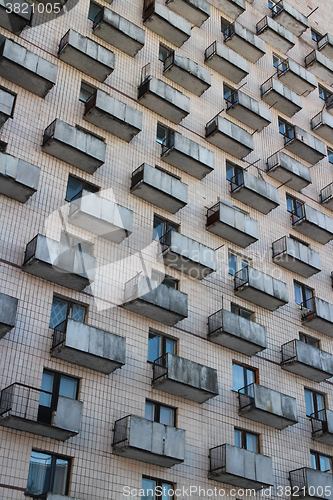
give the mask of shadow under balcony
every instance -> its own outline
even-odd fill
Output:
[[[58,58],[84,73],[101,82],[102,82],[113,72],[115,65],[115,56],[113,52],[92,40],[78,33],[70,28],[60,41],[58,52]]]
[[[38,435],[62,441],[66,440],[73,436],[77,435],[80,431],[83,403],[79,401],[58,395],[57,409],[53,411],[51,424],[45,423],[39,419],[39,402],[41,393],[47,396],[52,394],[20,383],[14,383],[1,391],[0,408],[0,425],[5,427]]]
[[[55,358],[106,374],[110,374],[117,369],[122,367],[126,362],[126,340],[125,338],[85,324],[70,319],[69,318],[55,327],[52,339],[51,356]]]
[[[219,116],[217,116],[207,123],[206,127],[205,136],[207,141],[227,153],[239,159],[242,159],[251,153],[254,150],[253,139],[250,133],[226,119]]]
[[[260,132],[271,123],[271,114],[269,108],[260,102],[252,98],[243,92],[239,91],[234,91],[228,99],[225,99],[226,109],[226,113],[257,132]]]
[[[155,280],[148,279],[145,276],[137,275],[125,284],[124,302],[123,307],[128,310],[150,319],[154,320],[169,326],[173,326],[178,322],[188,317],[188,295],[177,290],[169,287]]]
[[[277,69],[277,77],[279,81],[286,85],[298,94],[298,95],[306,97],[310,93],[317,87],[317,81],[315,76],[304,68],[291,59],[286,59],[280,63]]]
[[[258,222],[250,217],[243,211],[226,202],[220,201],[207,210],[206,221],[206,230],[219,236],[243,248],[245,248],[259,240],[259,235]]]
[[[328,209],[333,211],[333,183],[330,183],[330,184],[324,187],[320,192],[320,203]]]
[[[284,148],[312,165],[316,164],[326,156],[326,147],[324,143],[311,134],[302,129],[295,125],[292,130],[291,136],[284,136]]]
[[[271,487],[274,483],[272,464],[272,458],[227,444],[226,444],[209,449],[209,458],[210,464],[208,478],[220,482],[233,485],[239,488],[249,488],[257,491],[263,488]]]
[[[205,64],[220,74],[234,83],[239,84],[249,73],[249,64],[245,59],[218,41],[214,41],[205,51]]]
[[[315,50],[306,56],[305,61],[305,67],[309,69],[316,76],[328,85],[333,85],[333,61],[332,61],[326,57],[322,53],[317,50]]]
[[[219,10],[224,14],[234,20],[238,18],[246,9],[246,4],[245,0],[210,0],[209,3]]]
[[[333,35],[326,33],[318,42],[318,50],[326,57],[331,60],[333,60]]]
[[[333,219],[325,214],[305,204],[292,213],[292,226],[294,230],[322,244],[326,244],[333,239]]]
[[[114,425],[113,453],[119,456],[132,459],[151,464],[169,468],[177,464],[184,462],[185,456],[185,431],[174,427],[165,425],[132,415],[129,415],[116,421]]]
[[[302,98],[295,92],[287,87],[277,80],[272,77],[265,82],[261,85],[261,97],[263,101],[289,117],[291,117],[295,114],[302,109]]]
[[[90,174],[93,174],[105,162],[106,146],[105,142],[94,135],[70,125],[56,118],[44,131],[42,147],[43,152],[52,156]]]
[[[280,205],[280,201],[278,189],[258,177],[256,177],[244,170],[236,173],[236,175],[230,179],[230,193],[233,198],[245,204],[266,215],[275,208]]]
[[[287,236],[285,236],[272,243],[273,257],[273,262],[280,266],[304,277],[304,278],[308,278],[320,272],[321,270],[320,254],[307,246],[294,239]]]
[[[266,167],[267,165],[267,175],[268,175],[281,183],[296,191],[300,191],[312,182],[311,175],[309,167],[280,151],[270,156],[267,160]]]
[[[264,56],[266,52],[265,47],[265,42],[251,32],[240,24],[236,22],[228,26],[229,27],[223,32],[224,38],[224,42],[229,48],[242,55],[246,59],[255,64],[260,58]]]
[[[333,446],[333,411],[327,409],[323,409],[310,415],[312,430],[312,440],[316,441],[326,445]]]
[[[217,372],[216,370],[170,353],[167,354],[155,360],[153,366],[153,371],[152,388],[175,396],[184,398],[201,404],[212,398],[216,397],[219,394]]]
[[[132,57],[133,57],[143,48],[145,41],[145,31],[141,28],[126,19],[115,12],[104,6],[93,21],[93,34],[100,38],[106,42]]]
[[[173,12],[164,5],[154,0],[144,0],[143,19],[144,25],[152,31],[177,47],[181,47],[191,36],[191,24],[187,20]]]
[[[249,266],[247,266],[234,274],[234,285],[235,295],[248,301],[271,311],[274,311],[288,303],[288,296],[287,287],[285,283],[277,279],[263,273]]]
[[[81,291],[94,281],[95,258],[88,254],[45,236],[38,234],[27,244],[23,263],[22,270],[27,273],[57,284],[77,291]]]
[[[312,297],[302,304],[301,308],[302,312],[302,324],[310,328],[330,337],[333,337],[333,304],[332,304],[317,297]]]
[[[333,144],[333,117],[329,114],[323,111],[320,112],[311,119],[311,129],[318,135],[327,141]]]
[[[18,303],[18,299],[3,293],[0,293],[0,339],[2,338],[10,331],[15,327],[17,307]]]
[[[270,45],[277,50],[285,54],[295,45],[295,38],[293,33],[268,16],[266,16],[258,22],[256,26],[256,32],[259,37]]]
[[[296,399],[292,397],[262,386],[258,384],[254,383],[238,390],[239,409],[239,415],[247,419],[261,423],[280,430],[298,423],[298,417]]]
[[[309,27],[309,22],[307,17],[302,14],[292,6],[284,0],[281,0],[275,3],[271,9],[272,13],[272,17],[281,25],[293,33],[295,36],[300,37]]]
[[[198,27],[200,27],[210,16],[210,3],[205,0],[167,0],[166,4],[169,8],[171,10],[182,17],[186,19],[191,23]]]
[[[333,500],[333,478],[332,474],[305,467],[295,470],[289,472],[289,478],[291,486],[291,490],[297,492],[291,498],[306,500],[320,499]],[[325,487],[330,493],[324,495]]]
[[[40,174],[40,168],[16,157],[0,152],[0,194],[25,204],[31,196],[36,192],[38,187]]]
[[[200,180],[201,180],[208,174],[214,170],[214,153],[206,148],[176,132],[172,131],[168,137],[166,137],[162,144],[161,157],[162,160],[167,163]]]
[[[4,125],[8,118],[13,118],[14,109],[16,101],[17,94],[2,86],[0,86],[0,129]]]
[[[13,0],[6,3],[5,1],[1,2],[0,9],[0,26],[13,33],[16,35],[20,35],[20,34],[26,26],[30,26],[33,14],[33,9],[32,4],[24,0],[15,0],[15,3]],[[10,8],[11,12],[9,13]]]
[[[164,62],[163,75],[177,84],[199,97],[211,86],[211,73],[205,68],[199,65],[179,52],[172,51]]]
[[[174,214],[182,208],[187,205],[188,193],[188,186],[177,178],[165,171],[150,166],[144,163],[132,173],[130,193],[170,213]]]
[[[266,349],[266,334],[265,327],[255,322],[242,317],[227,310],[222,309],[208,317],[208,340],[217,344],[248,356],[253,356]]]
[[[281,348],[282,359],[281,363],[281,367],[285,370],[316,382],[321,382],[330,378],[333,376],[333,356],[329,353],[296,339],[282,345]]]

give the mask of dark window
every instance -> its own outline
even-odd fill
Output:
[[[231,24],[226,18],[221,17],[221,29],[222,33],[228,34],[229,28]]]
[[[304,203],[291,196],[288,193],[286,196],[287,207],[287,211],[291,213],[300,218],[304,217],[303,216],[303,207]]]
[[[229,274],[233,276],[239,271],[243,269],[244,269],[244,273],[242,273],[242,279],[246,280],[246,273],[245,269],[250,264],[248,260],[234,253],[229,251],[228,254]]]
[[[177,340],[167,337],[162,334],[157,333],[153,331],[150,331],[148,341],[148,352],[147,361],[153,362],[160,357],[168,353],[175,354],[177,350]]]
[[[178,290],[179,282],[180,281],[168,275],[164,275],[154,270],[152,270],[151,279],[152,281],[156,281],[161,284],[163,284],[171,288]]]
[[[256,434],[240,429],[235,428],[234,431],[234,439],[235,445],[236,447],[245,449],[252,452],[259,453],[259,436]]]
[[[295,281],[294,280],[294,285],[295,301],[297,305],[302,306],[302,308],[312,310],[312,300],[314,293],[313,289],[310,288],[306,286],[302,283]]]
[[[172,52],[172,50],[168,48],[161,44],[159,46],[159,60],[163,62],[165,62],[165,61],[167,58]]]
[[[81,83],[79,99],[80,101],[85,103],[95,91],[97,89],[89,85],[84,82]]]
[[[174,427],[176,424],[176,409],[168,406],[166,406],[156,402],[147,400],[145,407],[145,418],[148,420],[161,423],[161,424]]]
[[[148,500],[173,500],[174,496],[172,492],[175,488],[173,484],[162,480],[143,476],[142,479],[142,489],[144,493],[141,498]]]
[[[100,11],[101,11],[102,7],[99,5],[91,1],[90,2],[90,3],[88,15],[88,19],[94,21],[95,18]]]
[[[311,461],[311,468],[323,472],[331,473],[331,457],[324,455],[323,455],[316,451],[310,451]]]
[[[234,363],[233,364],[233,390],[236,391],[256,382],[257,377],[256,374],[257,373],[255,369],[250,367]]]
[[[273,54],[273,65],[276,69],[280,68],[278,69],[282,72],[286,71],[287,67],[288,67],[287,64],[286,60],[282,60],[277,56]]]
[[[0,152],[4,153],[5,152],[7,147],[7,143],[3,141],[0,141]]]
[[[311,34],[312,40],[313,40],[318,43],[323,37],[323,35],[322,35],[318,32],[312,28],[311,29]]]
[[[86,195],[87,194],[99,192],[99,188],[87,182],[77,178],[70,175],[69,174],[65,200],[70,202],[80,198],[83,196],[83,191],[87,191]]]
[[[320,417],[320,412],[325,409],[325,399],[324,395],[305,388],[304,392],[306,408],[306,414],[307,416],[311,416],[311,415],[317,418]]]
[[[294,138],[295,133],[294,128],[295,127],[284,120],[280,118],[279,117],[278,123],[279,121],[279,133],[283,135],[286,138],[290,140]]]
[[[161,144],[162,144],[167,137],[169,137],[172,130],[167,127],[164,126],[159,123],[157,125],[157,132],[156,141]]]
[[[67,457],[36,451],[32,451],[30,459],[27,487],[25,494],[35,498],[40,495],[50,492],[61,495],[68,495],[68,488],[70,464],[71,459]]]
[[[43,374],[39,402],[38,417],[38,421],[49,424],[51,425],[53,413],[57,408],[59,395],[72,399],[77,399],[78,393],[78,384],[79,380],[76,378],[56,372],[51,371],[44,369]]]
[[[299,335],[299,339],[303,342],[314,347],[319,349],[320,347],[320,342],[319,340],[300,332]]]
[[[238,186],[242,185],[243,181],[243,170],[242,168],[227,161],[226,162],[226,176],[227,180]]]
[[[238,102],[238,94],[237,90],[224,84],[223,86],[223,90],[224,98],[226,101],[232,105],[237,104]]]
[[[254,321],[254,313],[237,305],[233,303],[231,303],[231,312],[244,318],[251,321]]]
[[[322,86],[320,85],[318,86],[319,92],[319,97],[325,101],[325,102],[333,95],[332,92],[331,92]]]
[[[162,218],[158,216],[154,215],[153,226],[153,238],[155,239],[159,239],[170,231],[174,231],[178,232],[179,228],[179,225]]]
[[[327,153],[328,159],[331,164],[333,164],[333,150],[332,150],[328,148],[327,149]]]
[[[71,302],[57,297],[53,297],[50,322],[50,328],[54,329],[63,323],[66,319],[72,319],[77,322],[84,323],[86,317],[87,307],[82,305]]]

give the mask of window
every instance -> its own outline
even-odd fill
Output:
[[[68,319],[71,319],[80,323],[84,323],[86,317],[87,307],[82,305],[77,304],[57,297],[53,297],[50,322],[50,328],[54,329],[55,328],[59,329],[59,325],[60,325]]]
[[[329,457],[325,455],[323,455],[316,451],[310,451],[311,463],[311,468],[323,472],[331,473],[331,457]]]
[[[237,305],[233,303],[231,303],[231,311],[232,313],[240,316],[250,321],[254,321],[254,313]]]
[[[229,28],[232,24],[225,18],[221,17],[221,30],[224,34],[228,35],[229,29]]]
[[[295,134],[294,131],[294,126],[290,124],[284,120],[280,118],[279,119],[278,121],[279,125],[279,133],[283,135],[287,140],[291,140],[293,139]]]
[[[153,331],[150,331],[148,341],[148,351],[147,362],[153,362],[160,357],[168,353],[176,354],[177,350],[177,340],[167,337],[162,334],[157,333]]]
[[[50,371],[45,368],[43,372],[39,403],[38,416],[37,420],[47,424],[51,424],[53,412],[57,409],[58,399],[60,395],[71,399],[77,399],[78,393],[78,386],[79,380],[76,378],[56,372]]]
[[[226,164],[226,176],[227,180],[236,185],[239,186],[243,184],[243,170],[242,168],[227,161]]]
[[[304,392],[306,408],[306,414],[307,416],[311,416],[311,415],[317,418],[320,416],[320,412],[325,409],[325,399],[324,395],[305,388]]]
[[[268,0],[268,6],[271,11],[272,9],[272,13],[274,14],[278,14],[279,13],[279,9],[276,5],[277,2],[276,2],[272,0]]]
[[[69,483],[70,458],[52,454],[36,451],[32,451],[30,461],[27,486],[25,494],[34,497],[50,492],[61,495],[68,495]]]
[[[90,2],[90,3],[88,15],[88,19],[94,21],[94,20],[98,14],[102,9],[103,8],[99,5],[91,1]]]
[[[313,40],[318,43],[323,37],[323,35],[322,35],[318,32],[312,28],[311,29],[311,34],[312,40]]]
[[[168,406],[166,406],[156,402],[147,400],[145,407],[145,418],[148,420],[161,423],[161,424],[174,427],[176,424],[176,409]]]
[[[174,500],[173,490],[174,492],[174,486],[172,483],[166,482],[162,480],[151,478],[143,476],[142,479],[142,489],[144,492],[143,496],[140,497],[147,500]]]
[[[69,174],[65,200],[70,202],[80,198],[83,196],[83,190],[88,192],[84,194],[94,193],[98,192],[99,188],[87,182],[77,178],[70,175]]]
[[[160,239],[170,231],[174,231],[178,232],[179,228],[179,225],[171,222],[158,216],[154,215],[153,226],[153,238],[156,239]]]
[[[229,274],[233,276],[239,271],[246,268],[250,263],[248,260],[230,251],[229,250],[228,254]],[[243,274],[242,272],[242,278],[246,280],[246,272],[245,270]]]
[[[299,335],[299,339],[303,342],[309,345],[318,349],[320,348],[320,342],[319,340],[300,332]]]
[[[177,279],[167,275],[165,275],[161,273],[154,270],[152,270],[151,279],[152,281],[156,281],[160,284],[163,284],[171,288],[178,290],[179,282]]]
[[[224,98],[230,106],[238,103],[238,94],[237,90],[224,84],[223,86],[223,90]]]
[[[273,65],[276,69],[280,68],[278,69],[282,72],[284,72],[287,70],[288,66],[287,62],[286,60],[282,60],[281,58],[274,54],[273,55]]]
[[[157,126],[157,134],[156,141],[160,144],[162,144],[167,137],[169,137],[172,131],[172,130],[158,123]]]
[[[314,294],[312,289],[306,286],[302,283],[295,281],[294,280],[294,285],[295,301],[297,305],[301,306],[306,309],[312,310],[312,299]]]
[[[286,196],[287,207],[287,211],[293,214],[297,217],[302,218],[303,216],[303,203],[292,196],[288,194]]]
[[[0,141],[0,152],[4,153],[5,152],[7,147],[7,143],[3,141]]]
[[[328,148],[327,149],[327,153],[328,159],[331,164],[333,164],[333,150],[332,150]]]
[[[80,101],[85,103],[91,96],[94,92],[97,89],[89,85],[84,82],[81,83],[79,98]]]
[[[318,86],[319,93],[319,97],[325,101],[326,102],[333,94],[328,90],[321,85]]]
[[[168,57],[173,51],[170,49],[161,44],[159,46],[159,60],[163,62],[163,64]]]
[[[237,391],[250,385],[257,382],[257,373],[256,369],[246,366],[234,363],[233,364],[233,391]]]
[[[245,449],[252,452],[259,453],[259,436],[256,434],[240,429],[235,428],[234,431],[234,439],[235,445],[236,447]]]

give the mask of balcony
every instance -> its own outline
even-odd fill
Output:
[[[227,202],[220,201],[209,209],[207,211],[207,218],[206,227],[208,231],[217,235],[243,248],[245,248],[259,240],[258,222],[239,209],[227,203]]]
[[[246,4],[245,0],[210,0],[209,3],[219,10],[224,14],[234,20],[238,18],[246,9]]]
[[[115,65],[115,57],[114,53],[90,39],[78,33],[70,28],[60,41],[58,52],[58,58],[84,73],[101,82],[102,82],[113,72]]]
[[[92,174],[105,162],[106,144],[94,135],[70,125],[56,118],[45,130],[43,138],[42,149],[45,153],[55,157],[58,159],[70,164],[77,168],[86,172]]]
[[[128,209],[109,200],[101,197],[97,194],[83,191],[83,196],[70,204],[69,219],[70,223],[100,237],[104,238],[112,242],[119,244],[132,233],[133,227],[133,214],[132,210]]]
[[[326,244],[333,239],[333,219],[329,217],[325,214],[307,205],[302,205],[301,209],[292,213],[292,223],[293,229],[306,236],[322,244]]]
[[[252,303],[271,311],[274,311],[288,303],[288,296],[287,287],[285,283],[277,279],[263,273],[249,266],[247,266],[236,273],[234,277],[235,295]]]
[[[144,163],[132,173],[130,193],[170,213],[174,214],[187,205],[188,193],[188,186],[172,175],[157,168],[154,168]]]
[[[289,473],[289,477],[292,491],[299,491],[299,493],[294,495],[293,498],[300,498],[303,500],[323,499],[332,500],[333,496],[331,493],[324,495],[320,493],[323,491],[333,492],[333,478],[332,474],[311,469],[312,468],[300,468]]]
[[[170,230],[160,238],[161,249],[165,265],[171,267],[192,277],[201,280],[217,270],[215,250],[208,247],[175,231]]]
[[[85,104],[84,120],[129,143],[142,129],[142,113],[126,104],[125,104],[102,91],[98,89],[88,98]]]
[[[302,129],[297,126],[293,126],[292,137],[284,136],[284,145],[285,149],[291,152],[305,161],[313,165],[323,159],[326,155],[326,147],[324,143],[311,134]]]
[[[80,431],[83,403],[79,401],[62,396],[58,396],[57,409],[53,412],[51,425],[39,420],[39,403],[41,390],[19,383],[14,383],[1,391],[0,408],[0,425],[14,430],[23,431],[61,441],[65,441],[71,437],[77,435]],[[46,395],[51,394],[42,390],[42,394]]]
[[[326,57],[331,60],[333,60],[333,36],[328,33],[322,37],[318,42],[318,50]]]
[[[229,80],[238,85],[249,73],[249,63],[242,57],[228,48],[223,44],[215,40],[205,51],[205,64]]]
[[[169,326],[173,326],[178,322],[188,317],[188,299],[187,295],[175,289],[169,287],[157,281],[149,279],[141,275],[137,275],[125,284],[124,302],[123,307],[128,310],[150,319],[154,320]]]
[[[218,115],[208,122],[206,126],[205,136],[207,141],[217,147],[229,154],[239,159],[242,159],[251,153],[254,150],[253,139],[250,133],[226,119]]]
[[[332,61],[326,57],[320,52],[317,50],[313,50],[305,59],[305,66],[311,70],[311,72],[324,82],[329,85],[333,85],[333,61]]]
[[[225,99],[226,109],[227,114],[231,116],[250,128],[258,132],[260,132],[271,123],[271,114],[269,108],[260,102],[257,101],[241,91],[236,91],[227,99]]]
[[[2,293],[0,293],[0,339],[2,338],[10,331],[15,327],[17,307],[18,303],[18,299]]]
[[[323,409],[315,413],[310,416],[311,420],[312,430],[312,438],[316,441],[326,445],[333,446],[333,411],[327,409]]]
[[[293,33],[282,26],[271,18],[266,16],[257,23],[256,28],[257,35],[271,46],[280,52],[286,54],[295,44],[295,38]]]
[[[174,12],[199,28],[210,16],[210,4],[205,0],[167,0],[166,5]]]
[[[298,64],[290,59],[287,59],[280,63],[277,69],[277,76],[279,80],[293,90],[299,95],[306,97],[310,93],[317,87],[317,81],[314,75]]]
[[[309,167],[308,167],[291,157],[280,151],[267,158],[267,175],[268,175],[281,183],[296,191],[300,191],[311,183],[311,175]]]
[[[333,376],[333,358],[332,354],[323,351],[299,340],[295,339],[281,346],[281,350],[282,356],[281,367],[285,370],[295,374],[317,382],[321,382],[330,378]]]
[[[231,196],[241,202],[266,215],[280,204],[279,193],[277,188],[257,177],[256,177],[244,170],[238,172],[230,181],[230,188]]]
[[[153,361],[153,373],[152,386],[153,388],[171,395],[184,398],[201,404],[215,397],[219,394],[217,372],[216,370],[181,357],[169,353]]]
[[[285,236],[272,243],[273,255],[273,262],[280,266],[289,270],[306,278],[308,278],[321,271],[320,254],[310,249],[310,247],[290,237]]]
[[[190,113],[190,98],[161,81],[156,78],[151,76],[149,68],[150,64],[149,62],[142,70],[142,76],[141,83],[138,89],[138,100],[142,105],[173,123],[178,124]]]
[[[15,0],[15,2],[8,2],[8,7],[6,2],[2,2],[0,9],[0,26],[13,33],[19,35],[25,27],[30,25],[33,13],[33,9],[32,5],[28,2],[24,0]],[[12,7],[12,12],[8,14],[7,8]],[[18,12],[14,12],[14,7],[15,3],[18,6],[15,10]]]
[[[272,458],[227,444],[223,444],[209,450],[209,457],[210,465],[208,478],[220,482],[233,485],[239,488],[248,488],[256,490],[271,487],[274,483],[272,464]]]
[[[125,338],[79,322],[68,319],[58,325],[54,330],[51,351],[51,356],[55,358],[106,374],[108,375],[117,369],[122,367],[126,362],[126,340]]]
[[[17,94],[11,91],[4,87],[0,86],[0,130],[2,127],[9,118],[13,118],[14,109],[16,101]]]
[[[333,337],[333,305],[317,297],[310,297],[302,306],[302,323],[309,328],[317,331],[321,333],[330,337]]]
[[[93,26],[93,31],[96,36],[130,56],[133,57],[143,48],[145,41],[145,31],[110,9],[103,7],[94,19]]]
[[[236,22],[228,26],[228,27],[224,32],[224,43],[231,49],[241,55],[246,59],[253,63],[257,63],[260,58],[264,56],[266,52],[265,47],[265,42],[248,30],[238,23]]]
[[[185,19],[179,16],[170,10],[164,5],[155,1],[144,0],[143,21],[144,25],[152,31],[177,47],[181,47],[191,36],[191,24]]]
[[[327,141],[333,144],[333,117],[329,114],[323,111],[320,112],[311,119],[311,129],[318,135]]]
[[[30,274],[54,283],[77,291],[81,291],[94,281],[95,258],[88,254],[45,236],[38,234],[27,244],[23,263],[22,270]]]
[[[328,209],[333,211],[333,182],[325,187],[320,191],[320,201],[323,206]]]
[[[280,112],[290,117],[294,116],[296,113],[302,109],[302,98],[297,94],[277,80],[272,77],[265,82],[261,85],[261,97],[263,101],[276,109]]]
[[[192,93],[199,97],[211,86],[211,73],[205,68],[178,52],[172,51],[164,62],[163,75]]]
[[[4,153],[0,153],[0,194],[25,204],[31,196],[36,192],[38,187],[40,174],[40,168],[29,163],[23,160]]]
[[[132,459],[151,464],[169,468],[177,464],[184,462],[185,456],[185,432],[184,430],[154,422],[133,415],[129,415],[116,421],[114,427],[113,450],[114,454],[123,457]]]
[[[162,145],[161,158],[163,161],[200,180],[201,180],[208,174],[214,170],[214,153],[206,148],[187,138],[178,133],[173,131],[164,141]]]
[[[261,423],[280,430],[284,429],[289,426],[294,425],[298,423],[298,417],[296,399],[292,397],[254,383],[238,390],[239,410],[239,415],[247,419]]]
[[[222,309],[208,317],[208,340],[214,343],[248,356],[253,356],[266,349],[266,334],[265,327],[255,322],[242,317],[227,310]]]
[[[40,97],[44,98],[51,89],[56,84],[57,73],[58,67],[45,59],[29,51],[22,46],[9,39],[0,37],[0,76],[7,80]]]
[[[295,36],[300,37],[309,27],[308,18],[302,14],[300,12],[283,0],[281,0],[272,7],[272,16],[279,24],[283,26],[294,34]]]

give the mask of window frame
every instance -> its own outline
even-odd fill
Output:
[[[320,83],[318,85],[318,90],[319,98],[325,101],[325,104],[329,98],[333,96],[333,92],[332,92],[325,87]],[[322,95],[323,93],[323,97]]]
[[[247,267],[251,267],[252,261],[248,258],[241,255],[231,249],[228,249],[228,274],[234,277],[236,273],[240,272],[241,270],[246,268]],[[230,272],[231,267],[230,266],[230,257],[232,256],[236,258],[236,270],[234,274]],[[242,263],[246,263],[246,266],[242,267]]]
[[[312,27],[310,27],[311,35],[312,40],[316,42],[317,43],[325,36]]]
[[[97,186],[81,178],[71,174],[69,174],[68,177],[66,190],[65,201],[70,203],[71,202],[76,200],[82,198],[82,192],[85,190],[92,194],[97,193],[100,191],[100,187]],[[69,179],[71,178],[81,183],[82,185],[81,191],[71,199],[67,199],[68,188],[69,184]],[[92,191],[88,190],[92,187]]]
[[[56,460],[58,459],[63,460],[68,462],[68,471],[66,479],[65,492],[66,497],[69,493],[70,487],[70,481],[73,462],[73,457],[34,448],[32,448],[29,464],[29,471],[30,471],[31,456],[33,452],[38,453],[44,454],[51,457],[51,470],[49,484],[48,488],[49,488],[47,492],[40,493],[39,495],[43,495],[45,493],[53,493],[52,489],[53,489],[56,470]],[[29,493],[27,489],[28,487],[28,483],[24,495],[29,497],[36,498],[36,494]],[[29,472],[28,473],[28,481],[29,479]]]
[[[295,137],[295,125],[289,122],[283,118],[279,116],[278,119],[279,134],[284,136],[286,142],[288,139],[288,142],[294,139]],[[285,129],[285,132],[281,132],[281,128],[283,125]]]
[[[153,400],[146,398],[145,402],[145,406],[148,403],[154,405],[154,418],[153,422],[161,423],[160,420],[161,408],[166,408],[173,411],[173,423],[172,427],[176,427],[177,425],[177,407],[175,407]],[[160,424],[163,425],[167,425],[165,424]]]
[[[175,483],[146,475],[142,475],[142,479],[146,479],[155,482],[155,493],[157,487],[163,487],[163,484],[166,484],[170,486],[173,491],[175,491],[176,487]],[[163,496],[163,492],[162,491],[162,495],[154,495],[154,499],[153,500],[161,499],[162,500]],[[175,500],[175,496],[174,495],[170,496],[168,494],[168,500]],[[142,483],[141,481],[141,488],[143,491]],[[146,497],[141,497],[144,498],[148,498]]]
[[[299,332],[299,340],[302,342],[318,349],[320,349],[321,343],[320,345],[320,340],[307,334],[303,332]],[[317,345],[316,346],[312,345],[311,342],[313,342]],[[302,336],[303,338],[303,339],[301,338]],[[310,339],[310,343],[309,341]]]
[[[314,410],[315,411],[310,414],[308,414],[306,409],[306,415],[309,419],[314,414],[314,418],[318,418],[318,413],[323,410],[327,409],[326,400],[326,394],[312,389],[307,387],[304,387],[304,399],[306,404],[305,391],[306,391],[311,394],[312,404]],[[318,396],[322,397],[323,403],[323,408],[319,409],[318,408],[317,396]]]
[[[164,142],[174,131],[174,130],[167,126],[159,122],[157,122],[156,135],[156,142],[162,146]],[[158,139],[158,129],[160,128],[164,129],[166,133],[165,134],[163,139],[161,140]]]
[[[289,194],[290,193],[286,193],[286,199],[287,211],[292,215],[294,215],[300,218],[304,217],[303,216],[303,208],[305,204],[305,203],[294,196]],[[293,211],[288,210],[288,200],[292,201],[293,207]]]
[[[164,44],[163,43],[159,43],[159,52],[158,57],[159,61],[163,63],[164,64],[167,58],[174,52],[173,49],[172,49],[168,47]],[[166,51],[166,55],[164,59],[161,58],[161,54],[162,50],[164,50]]]
[[[84,310],[84,319],[82,323],[83,324],[87,324],[88,312],[88,308],[89,308],[88,304],[84,304],[80,302],[72,300],[54,293],[51,307],[50,322],[51,324],[52,308],[54,299],[57,299],[67,303],[67,307],[66,318],[64,321],[67,321],[68,319],[72,319],[71,314],[73,310],[73,306],[78,306],[83,308]],[[49,327],[53,330],[58,326],[61,324],[61,323],[55,327],[51,327],[49,323]]]
[[[238,165],[228,160],[226,160],[226,178],[229,183],[230,181],[231,187],[233,183],[239,186],[243,184],[243,177],[244,169]],[[228,174],[228,170],[230,170],[233,169],[233,175],[229,180]],[[234,181],[231,179],[235,179]]]
[[[327,154],[328,160],[330,164],[333,164],[333,149],[331,149],[327,147]]]
[[[320,471],[325,473],[329,473],[332,474],[332,456],[324,454],[316,450],[310,450],[310,457],[311,455],[315,457],[316,465],[316,469],[312,469],[315,470]],[[320,465],[320,457],[327,458],[329,462],[330,468],[329,470],[323,471],[321,470]]]
[[[257,453],[260,454],[260,434],[237,427],[234,427],[234,435],[236,430],[237,431],[241,433],[241,445],[240,449],[244,449],[248,451],[253,451],[247,449],[246,437],[249,435],[254,436],[256,439],[257,451],[253,453]],[[235,446],[237,446],[236,443]]]
[[[248,319],[241,315],[241,311],[243,311],[246,313],[250,313],[248,314],[252,317],[251,318],[249,321],[255,322],[255,312],[254,312],[239,305],[233,302],[231,302],[231,311],[232,313],[244,318],[244,319]],[[232,308],[236,309],[237,312],[233,312],[232,309]]]
[[[104,9],[102,8],[104,7],[99,4],[91,0],[90,0],[88,14],[87,18],[93,22],[94,22],[94,20],[102,9]],[[96,15],[94,18],[92,18],[90,17],[90,13],[91,7],[92,4],[98,7],[100,7],[99,13],[98,11]]]
[[[82,79],[81,83],[79,95],[79,101],[85,104],[88,100],[94,93],[97,89],[97,88],[92,85],[91,84],[86,82],[83,80]],[[86,92],[90,92],[90,88],[92,91],[89,96],[85,99],[82,96],[81,98],[81,93],[83,89],[83,86],[85,86],[89,88],[89,90],[87,89],[86,88]]]
[[[153,239],[158,240],[160,240],[164,236],[170,231],[174,230],[175,232],[179,232],[180,227],[180,223],[174,222],[166,218],[155,213],[153,215]],[[155,226],[155,219],[159,219],[160,222],[163,223],[163,232],[161,236],[157,238],[156,238],[154,234],[155,230],[156,229],[154,228],[159,226]],[[167,227],[170,226],[169,228]]]
[[[150,361],[148,358],[149,348],[149,341],[150,335],[154,335],[160,337],[160,342],[159,355],[157,359],[167,354],[166,349],[166,340],[169,340],[174,342],[174,350],[173,354],[177,356],[178,348],[178,340],[179,339],[168,336],[163,333],[154,330],[150,328],[148,334],[148,341],[147,358],[147,362],[154,365],[154,361]]]
[[[243,367],[243,368],[253,372],[254,374],[254,382],[251,382],[251,384],[247,384],[242,387],[241,386],[238,390],[234,389],[234,384],[233,387],[232,391],[238,393],[238,391],[244,387],[248,387],[247,386],[252,384],[253,383],[258,384],[259,382],[259,369],[255,367],[240,362],[236,360],[233,360],[232,363],[232,367],[235,365]]]
[[[294,280],[294,290],[295,302],[297,306],[304,310],[304,309],[307,310],[312,311],[308,308],[303,306],[303,304],[305,304],[315,296],[315,290],[307,285],[297,280]],[[300,304],[299,305],[296,301],[296,297],[295,288],[297,285],[301,290],[302,299],[302,303]],[[306,291],[311,291],[311,297],[307,298],[306,297]]]

